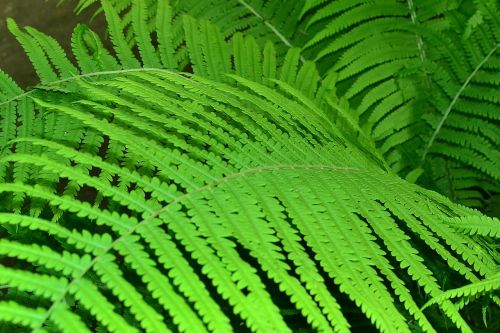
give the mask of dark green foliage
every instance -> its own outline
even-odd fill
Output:
[[[76,64],[71,63],[55,40],[32,28],[19,28],[12,19],[7,24],[28,53],[42,84],[25,92],[1,71],[0,77],[0,330],[8,332],[316,332],[493,332],[499,329],[499,220],[457,202],[489,212],[499,193],[499,107],[498,90],[500,25],[496,1],[343,1],[232,0],[228,1],[102,0],[98,13],[106,16],[113,51],[107,50],[97,35],[84,25],[76,26],[71,41]],[[81,0],[76,10],[83,10],[96,1]]]
[[[338,72],[338,89],[357,111],[361,127],[371,134],[379,149],[393,169],[403,176],[418,168],[424,170],[419,183],[444,193],[455,201],[483,209],[490,197],[498,194],[500,187],[500,130],[500,102],[498,93],[500,82],[500,26],[498,0],[464,1],[396,1],[392,0],[370,1],[334,1],[309,1],[304,11],[308,29],[313,33],[304,48],[305,55],[315,60],[322,72]]]

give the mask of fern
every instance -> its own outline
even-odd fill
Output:
[[[496,290],[500,288],[500,282],[498,274],[489,279],[474,283],[457,289],[449,290],[434,298],[427,302],[422,308],[422,310],[433,304],[435,304],[451,298],[458,297],[470,297],[475,296],[478,294],[488,292],[486,291]]]
[[[442,126],[432,127],[440,102],[449,98],[462,60],[481,58],[496,32],[481,30],[484,24],[495,25],[494,2],[479,2],[462,35],[478,43],[479,49],[468,42],[444,59],[441,51],[427,49],[442,35],[447,44],[455,33],[449,27],[469,16],[471,9],[427,4],[415,9],[410,2],[390,7],[387,2],[323,1],[290,2],[270,1],[190,2],[102,0],[100,10],[106,16],[113,52],[106,50],[98,36],[83,24],[75,28],[71,43],[77,64],[72,64],[55,40],[31,28],[21,29],[11,19],[8,24],[34,64],[43,84],[25,92],[0,71],[1,148],[0,153],[0,224],[3,229],[0,244],[0,328],[10,331],[59,332],[226,332],[246,330],[260,332],[320,331],[325,332],[411,332],[476,331],[477,320],[469,318],[480,295],[491,302],[491,311],[498,314],[498,221],[398,177],[396,173],[416,169],[408,178],[415,180],[421,169],[428,171],[420,182],[440,190],[439,156],[455,156],[449,150],[435,150],[453,138],[453,126],[465,127],[469,133],[455,145],[465,152],[445,165],[452,180],[449,188],[458,193],[474,192],[479,181],[490,182],[483,188],[496,192],[495,149],[485,144],[495,142],[495,97],[481,103],[488,90],[476,94],[471,83],[478,77],[485,86],[497,83],[483,68],[497,69],[493,51],[460,92],[482,106],[469,112],[458,110],[441,113]],[[340,57],[324,58],[334,44],[380,26],[390,29],[376,36],[362,36],[332,52]],[[471,193],[450,199],[482,205],[484,197]],[[467,148],[488,152],[490,160],[468,160]],[[436,90],[423,91],[436,98],[423,103],[420,88],[428,80]],[[408,117],[417,105],[428,105],[421,121]],[[380,135],[396,121],[404,121],[390,135]],[[444,70],[430,74],[419,71],[440,64]],[[380,49],[367,47],[383,40],[391,47]],[[368,20],[374,8],[384,17]],[[83,10],[94,1],[81,1],[77,10]],[[403,154],[422,162],[409,165]],[[410,41],[415,44],[411,52],[402,52]],[[468,117],[481,118],[476,129]],[[415,134],[423,127],[429,136]],[[452,99],[450,111],[460,104]],[[373,73],[384,73],[378,82]],[[372,126],[367,119],[380,119]]]
[[[306,54],[315,58],[322,71],[335,71],[339,73],[339,86],[358,112],[362,126],[366,127],[391,166],[402,175],[416,169],[415,160],[420,160],[418,167],[424,167],[426,171],[419,183],[439,190],[455,200],[479,208],[483,207],[488,197],[473,187],[478,183],[488,183],[490,193],[498,193],[498,137],[495,128],[499,126],[497,114],[498,102],[494,92],[497,87],[497,62],[499,42],[498,7],[495,1],[460,2],[424,1],[340,1],[308,2],[303,12],[308,21],[307,26],[314,36],[305,44]],[[468,24],[463,23],[469,18]]]

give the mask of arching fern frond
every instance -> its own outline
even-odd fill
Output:
[[[455,2],[335,1],[207,1],[103,0],[100,6],[108,21],[113,52],[107,51],[95,33],[82,24],[73,31],[72,45],[77,64],[72,64],[54,40],[31,28],[21,29],[11,20],[8,25],[34,61],[43,84],[26,93],[0,71],[0,227],[0,329],[10,331],[61,332],[230,332],[234,331],[273,332],[317,331],[324,332],[442,332],[450,330],[472,333],[478,321],[471,317],[484,294],[498,312],[498,220],[456,204],[438,194],[400,179],[390,168],[403,173],[415,168],[407,178],[450,193],[452,199],[481,207],[485,192],[496,193],[495,149],[486,148],[497,140],[494,94],[484,87],[496,87],[496,51],[491,51],[498,34],[485,28],[497,24],[494,1],[477,1],[473,9]],[[452,40],[456,35],[473,41]],[[80,9],[94,1],[83,0]]]
[[[152,45],[152,37],[145,25],[140,33],[136,34],[134,44],[139,46],[137,60],[127,41],[121,20],[114,6],[107,0],[102,3],[110,28],[111,40],[118,60],[106,50],[97,35],[84,25],[78,25],[74,31],[72,40],[73,52],[80,68],[80,72],[83,77],[95,77],[94,73],[109,68],[106,72],[125,70],[139,70],[143,66],[155,66],[177,70],[189,65],[195,74],[219,81],[227,81],[227,74],[235,73],[256,82],[262,82],[271,86],[277,85],[272,80],[278,79],[303,93],[307,97],[315,100],[325,114],[344,132],[360,139],[361,145],[374,146],[371,138],[359,127],[357,119],[350,116],[349,106],[338,102],[335,85],[337,76],[331,75],[322,80],[314,62],[308,61],[303,62],[298,48],[287,49],[281,62],[278,56],[278,52],[273,44],[268,41],[261,50],[253,35],[247,37],[237,32],[230,41],[226,41],[219,28],[205,20],[197,20],[189,16],[175,17],[172,8],[165,2],[158,2],[158,10],[161,14],[156,17],[156,33],[158,45]],[[144,25],[144,10],[142,2],[133,2],[132,9],[136,15],[135,26]],[[79,71],[55,48],[52,50],[46,50],[48,59],[58,59],[58,63],[72,65],[75,71]],[[45,80],[43,89],[51,89],[61,81],[72,81],[65,76],[57,76]],[[34,42],[41,43],[48,37],[38,32],[33,38]],[[59,135],[67,135],[70,131],[65,125]],[[253,66],[255,70],[247,71],[248,66]],[[83,134],[77,134],[75,143]]]
[[[9,177],[0,187],[3,196],[1,224],[15,226],[11,236],[29,227],[34,238],[32,243],[1,241],[0,254],[27,262],[26,266],[0,271],[1,280],[11,288],[29,292],[30,284],[10,282],[17,276],[30,280],[43,273],[49,289],[40,288],[40,308],[31,310],[44,315],[37,323],[20,322],[40,329],[50,322],[63,330],[65,316],[70,315],[81,328],[98,322],[113,331],[138,329],[151,332],[184,331],[231,331],[241,322],[254,332],[293,331],[298,323],[322,331],[348,332],[359,327],[344,312],[358,306],[369,321],[382,332],[411,332],[407,323],[410,318],[426,332],[439,331],[439,323],[419,310],[426,297],[436,297],[443,292],[432,258],[449,261],[449,269],[466,281],[476,282],[497,272],[493,257],[475,255],[472,248],[488,246],[485,242],[440,224],[443,219],[472,213],[383,171],[342,136],[333,133],[326,117],[313,108],[314,102],[301,103],[284,95],[292,91],[290,86],[280,92],[251,81],[234,77],[239,83],[222,83],[165,71],[144,71],[80,84],[79,94],[55,92],[36,96],[36,107],[67,116],[108,138],[108,143],[84,141],[77,147],[67,146],[64,141],[26,138],[15,142],[42,149],[37,160],[22,152],[7,153],[1,160],[8,170],[11,162],[42,170],[42,174],[51,174],[54,182],[11,182]],[[451,302],[440,303],[444,314],[464,333],[471,329]],[[9,309],[27,307],[26,298],[11,296]],[[65,279],[66,287],[51,290],[52,276]],[[30,202],[40,202],[40,215],[30,217]],[[410,293],[409,280],[422,287],[423,296]],[[81,188],[76,194],[63,188],[74,181]],[[77,306],[70,311],[63,301],[74,296]],[[20,194],[28,199],[18,202],[9,199]],[[423,242],[419,247],[410,241],[416,237]],[[289,309],[296,309],[291,318],[284,313]],[[421,203],[419,210],[412,209],[414,201]],[[435,240],[451,244],[448,250]],[[110,147],[122,152],[116,157]],[[50,222],[59,213],[58,223]]]

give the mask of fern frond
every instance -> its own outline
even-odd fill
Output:
[[[500,238],[500,224],[498,219],[486,217],[486,216],[475,215],[469,217],[455,218],[448,221],[453,227],[466,232],[471,235],[476,235],[488,236],[496,238]]]
[[[8,25],[34,60],[44,84],[26,93],[0,71],[0,198],[0,282],[1,286],[0,327],[13,330],[90,332],[96,330],[115,332],[288,332],[303,331],[338,332],[440,332],[450,330],[471,333],[476,327],[470,316],[480,295],[487,294],[498,305],[498,220],[452,202],[441,195],[399,178],[394,171],[450,194],[450,199],[482,206],[486,196],[498,192],[497,143],[497,53],[491,48],[498,40],[495,2],[478,1],[471,7],[431,0],[420,2],[321,0],[294,1],[256,0],[207,1],[103,0],[100,7],[106,16],[116,59],[89,28],[77,26],[71,42],[78,67],[71,63],[55,40],[29,27],[22,31],[12,20]],[[95,1],[81,0],[78,11]],[[435,303],[440,311],[423,311]],[[433,137],[424,157],[425,141]]]
[[[121,65],[126,68],[136,68],[141,66],[139,62],[134,55],[127,42],[125,36],[123,32],[123,25],[121,19],[116,12],[109,1],[110,0],[102,0],[101,2],[103,10],[106,16],[111,41],[112,41],[117,56],[120,61]],[[138,21],[137,25],[141,24]]]
[[[11,205],[3,206],[0,221],[3,225],[30,228],[44,237],[31,245],[2,240],[0,248],[3,254],[46,267],[24,275],[27,279],[41,273],[51,280],[51,269],[69,282],[46,309],[44,322],[60,323],[70,315],[77,316],[84,325],[89,325],[80,310],[70,313],[62,301],[67,296],[75,297],[96,321],[113,331],[134,327],[153,332],[176,329],[183,331],[230,331],[236,323],[228,318],[237,315],[253,332],[291,331],[293,327],[276,301],[284,298],[309,327],[323,331],[349,332],[357,326],[345,314],[347,304],[341,296],[344,292],[378,330],[409,332],[408,318],[414,318],[416,325],[429,332],[436,331],[433,321],[418,309],[422,300],[410,292],[406,279],[414,280],[429,297],[438,296],[442,290],[429,258],[420,254],[421,249],[412,247],[407,231],[400,230],[399,225],[406,224],[413,235],[432,245],[433,254],[450,262],[449,269],[475,282],[476,276],[491,273],[493,264],[486,253],[478,257],[459,243],[480,246],[451,227],[442,233],[439,224],[445,215],[436,209],[422,207],[417,214],[406,202],[432,200],[395,176],[380,170],[377,162],[369,158],[338,132],[314,99],[300,93],[288,83],[273,81],[282,91],[238,76],[229,76],[226,83],[160,70],[148,70],[91,82],[78,81],[79,94],[54,91],[44,97],[36,96],[37,107],[77,120],[89,128],[109,137],[109,144],[126,150],[126,164],[108,154],[96,156],[91,148],[69,146],[59,139],[20,138],[15,142],[44,151],[37,160],[17,151],[4,156],[0,164],[32,166],[93,191],[97,194],[84,200],[78,193],[56,192],[40,185],[9,183],[0,184],[0,190],[6,198],[19,193],[53,208],[36,217],[14,212]],[[443,312],[464,332],[469,332],[468,325],[450,302],[442,303]],[[63,211],[59,225],[50,222],[57,210]],[[398,273],[386,256],[393,258],[404,271]],[[124,310],[112,306],[106,296],[122,305]],[[74,219],[87,222],[75,231]],[[412,214],[424,219],[427,229],[422,227]],[[405,193],[405,201],[398,203],[396,194]],[[384,191],[379,190],[380,181],[390,187]],[[57,242],[43,245],[45,236]],[[341,293],[331,290],[332,280]],[[451,249],[445,249],[439,242],[449,243]],[[100,169],[99,174],[92,174],[91,167]],[[130,278],[129,270],[133,271],[137,279]],[[126,264],[117,263],[118,254]],[[67,250],[57,250],[60,242]]]
[[[24,49],[35,69],[42,83],[47,83],[52,81],[56,81],[58,78],[47,57],[36,38],[20,30],[15,21],[9,18],[7,21],[7,26],[9,30],[17,39]]]
[[[478,282],[473,283],[462,287],[447,291],[443,292],[438,296],[433,298],[426,303],[422,308],[422,310],[434,304],[440,303],[449,299],[459,297],[470,297],[474,296],[477,297],[477,295],[484,294],[496,290],[500,290],[500,274],[496,274],[496,275]]]
[[[457,200],[465,202],[474,199],[474,186],[466,186],[461,180],[467,178],[470,183],[473,179],[476,183],[487,182],[493,193],[498,192],[499,178],[497,165],[500,154],[497,148],[498,136],[489,130],[498,126],[498,120],[495,115],[498,108],[498,100],[494,97],[489,97],[490,93],[498,83],[482,78],[482,73],[488,74],[498,72],[498,42],[492,34],[478,32],[457,47],[462,53],[455,51],[456,55],[470,72],[463,74],[450,67],[449,71],[456,79],[457,84],[454,91],[444,88],[442,82],[438,83],[442,88],[435,91],[435,96],[443,92],[450,98],[446,103],[436,103],[435,107],[445,110],[439,120],[428,117],[426,119],[434,129],[433,135],[428,140],[422,159],[427,160],[431,163],[440,163],[441,157],[446,158],[454,167],[448,171],[452,189]],[[476,195],[477,206],[481,207],[484,203],[483,194]],[[433,97],[438,102],[443,98]],[[429,152],[435,157],[428,157]],[[474,110],[482,110],[479,114]],[[443,172],[436,167],[437,171]]]
[[[181,11],[185,11],[197,18],[204,18],[208,20],[219,27],[222,33],[226,38],[230,37],[237,32],[244,32],[255,37],[259,45],[263,46],[266,40],[271,40],[276,44],[280,55],[287,51],[289,48],[300,45],[303,37],[299,32],[299,16],[303,6],[303,0],[295,1],[289,0],[285,1],[271,0],[233,0],[229,1],[217,0],[211,0],[203,3],[198,1],[189,0],[180,2],[177,6]]]
[[[177,59],[175,57],[176,52],[175,52],[178,42],[176,38],[176,31],[174,30],[173,17],[173,9],[164,1],[159,1],[157,6],[156,17],[156,28],[158,43],[158,52],[164,68],[171,69],[178,69]]]
[[[0,147],[5,147],[8,142],[16,137],[17,105],[12,99],[23,94],[23,91],[7,74],[0,70],[0,96],[1,124],[0,143]],[[0,179],[4,180],[5,174],[5,167],[0,167]],[[5,153],[2,148],[1,155],[2,157]]]
[[[72,47],[72,51],[80,68],[83,73],[88,73],[97,72],[105,70],[117,70],[121,68],[117,60],[106,50],[97,34],[84,25],[81,24],[76,26],[73,32],[71,41]]]
[[[151,34],[147,22],[148,21],[147,12],[146,1],[134,1],[132,7],[132,23],[136,37],[137,44],[144,67],[157,68],[160,66],[160,63],[154,47],[153,47],[150,34]],[[161,10],[162,8],[158,8]]]
[[[498,166],[498,136],[487,129],[497,127],[498,101],[495,92],[498,82],[493,78],[498,70],[498,38],[499,23],[496,19],[497,5],[491,2],[463,4],[428,1],[423,3],[384,1],[345,1],[309,2],[302,13],[312,36],[304,46],[304,54],[315,59],[321,73],[338,72],[337,90],[348,99],[352,108],[358,110],[360,126],[370,133],[389,164],[396,172],[406,174],[417,159],[421,160],[420,166],[434,173],[420,179],[420,183],[445,193],[452,193],[453,200],[482,208],[489,196],[460,181],[465,177],[462,171],[475,172],[474,183],[491,183],[492,193],[498,193]],[[465,29],[463,22],[474,17],[482,19],[474,19]],[[450,164],[450,168],[442,168],[443,158]],[[440,184],[442,179],[449,179],[448,184]],[[476,129],[484,126],[485,132]],[[468,39],[461,38],[464,33]]]
[[[10,321],[17,324],[21,324],[30,327],[34,328],[39,327],[39,324],[43,321],[44,317],[44,313],[43,309],[35,309],[21,305],[12,301],[2,301],[0,304],[0,319],[3,321]],[[44,329],[40,329],[36,332],[46,332]]]
[[[209,23],[205,20],[199,22],[188,16],[184,16],[184,28],[186,36],[186,43],[189,51],[194,73],[218,81],[222,81],[222,75],[228,72],[230,67],[229,51],[226,43],[224,43],[223,38],[217,27]]]
[[[57,41],[53,38],[42,33],[35,29],[31,27],[27,27],[26,30],[39,44],[41,48],[46,54],[50,60],[51,64],[56,68],[59,74],[58,77],[61,79],[67,78],[76,75],[80,73],[78,69],[74,66],[68,58],[64,51]]]

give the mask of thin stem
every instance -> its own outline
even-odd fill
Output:
[[[177,74],[183,76],[178,72],[161,68],[134,68],[132,69],[126,69],[110,71],[93,72],[77,75],[67,78],[51,82],[47,84],[33,87],[31,90],[15,96],[5,101],[0,103],[0,107],[1,106],[31,94],[38,89],[46,87],[52,87],[62,83],[73,81],[81,78],[97,76],[102,75],[109,75],[125,73],[132,72],[146,72],[150,71],[167,72],[173,74]]]
[[[422,38],[419,34],[415,33],[415,36],[420,59],[422,63],[424,63],[426,58],[426,55],[424,47],[424,43]],[[407,0],[408,7],[410,12],[410,15],[412,22],[413,25],[417,26],[418,21],[417,20],[417,16],[413,0]],[[431,81],[427,72],[425,71],[424,73],[426,86],[429,90],[431,87]]]
[[[444,163],[447,180],[450,194],[451,200],[455,202],[456,198],[455,192],[453,186],[453,182],[450,171],[447,158],[444,162]]]
[[[420,35],[416,34],[417,44],[421,61],[423,62],[425,60],[426,56],[425,51],[423,47],[423,41]],[[408,5],[410,12],[410,16],[413,24],[417,26],[417,17],[415,9],[413,2],[413,0],[407,0]]]
[[[287,47],[292,48],[294,47],[291,43],[284,35],[280,33],[280,31],[261,15],[252,7],[245,1],[243,0],[236,0],[245,7],[253,14],[257,17],[262,20],[265,25],[283,42]],[[300,59],[303,64],[305,62],[305,58],[301,55]]]

